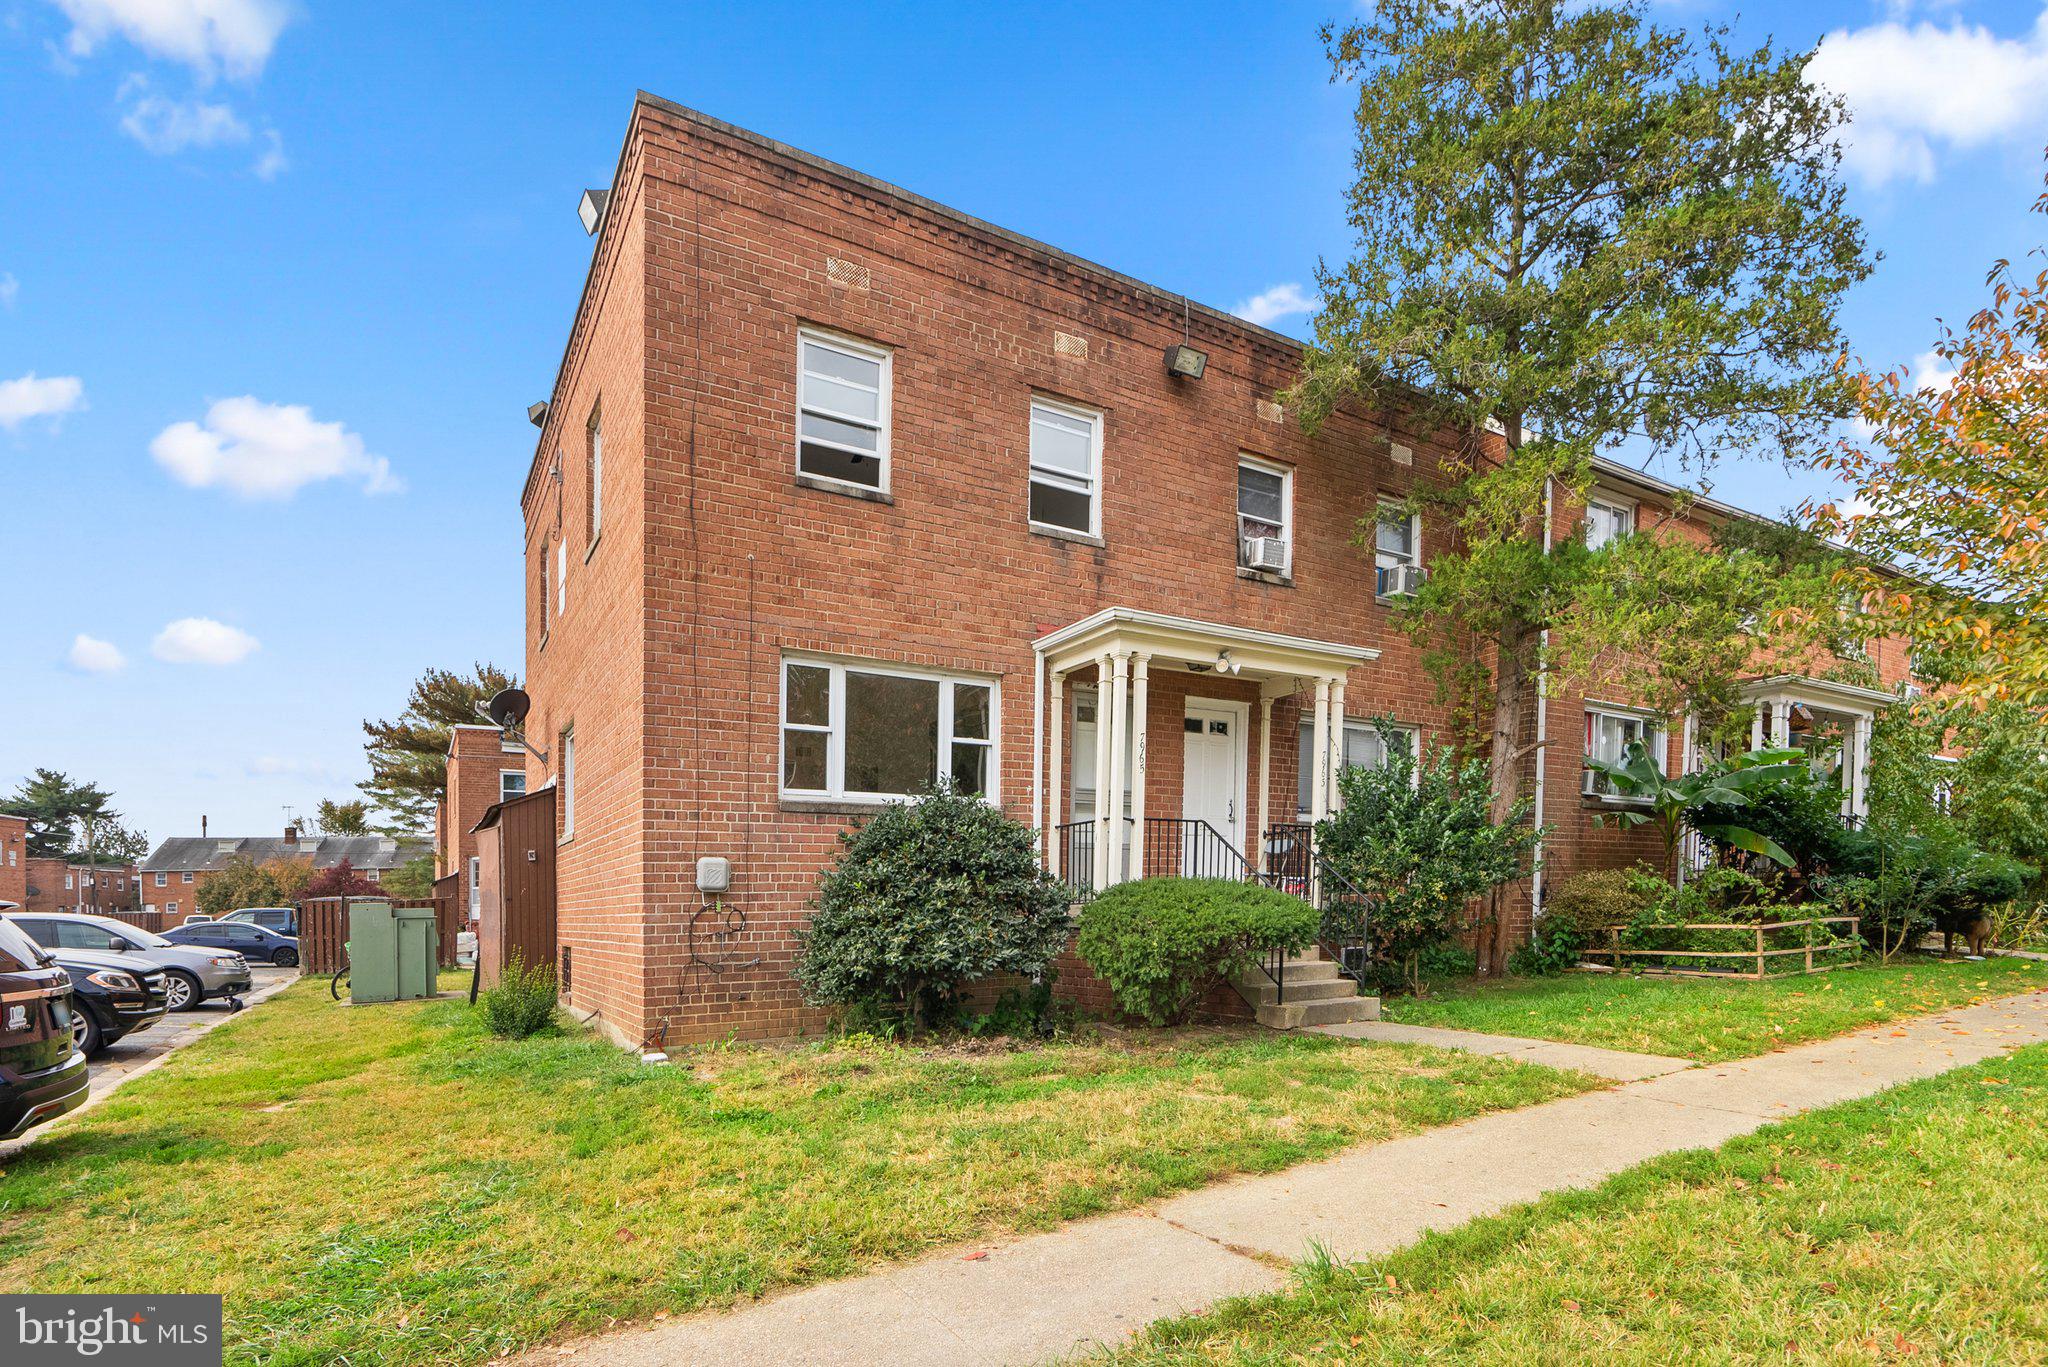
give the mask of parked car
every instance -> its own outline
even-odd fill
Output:
[[[61,949],[51,951],[52,957],[69,973],[74,991],[71,1030],[74,1046],[88,1057],[96,1054],[129,1035],[148,1028],[163,1018],[167,1011],[166,974],[162,967],[131,952],[117,953],[98,951]]]
[[[194,1010],[207,1000],[233,997],[250,990],[252,979],[248,961],[237,952],[206,946],[183,945],[114,918],[88,914],[56,913],[13,913],[7,918],[47,949],[80,949],[115,953],[136,952],[165,968],[169,1010]]]
[[[165,938],[177,944],[204,946],[240,953],[246,960],[288,967],[299,963],[299,941],[250,922],[209,921],[178,926],[164,933]]]
[[[69,974],[37,943],[0,917],[0,1140],[10,1139],[80,1106],[87,1098],[89,1081],[86,1057],[74,1044],[72,1026],[73,991]],[[0,901],[0,912],[19,905]]]
[[[235,910],[220,919],[229,922],[251,922],[291,938],[299,937],[298,909],[292,906],[243,908]]]

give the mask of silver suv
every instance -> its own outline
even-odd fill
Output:
[[[234,998],[250,990],[252,980],[249,965],[241,955],[221,949],[179,944],[117,919],[89,914],[12,912],[5,918],[49,950],[72,949],[143,955],[166,970],[165,987],[168,1010],[193,1010],[208,999]]]

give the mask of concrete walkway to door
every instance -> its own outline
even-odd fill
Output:
[[[950,1253],[758,1303],[537,1351],[526,1362],[582,1361],[627,1366],[710,1363],[731,1367],[777,1364],[1028,1364],[1123,1340],[1153,1319],[1199,1310],[1231,1295],[1278,1289],[1312,1240],[1349,1261],[1389,1251],[1422,1236],[1563,1188],[1584,1187],[1665,1152],[1712,1146],[1807,1109],[1848,1101],[2048,1039],[2048,993],[2037,993],[1883,1026],[1749,1060],[1684,1069],[1517,1111],[1498,1113],[1267,1176],[1237,1180],[1176,1197],[1143,1211],[1078,1222],[1058,1231]]]

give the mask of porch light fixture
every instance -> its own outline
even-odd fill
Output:
[[[1219,673],[1235,675],[1241,671],[1242,665],[1233,659],[1229,651],[1225,649],[1220,651],[1215,666]]]
[[[1207,354],[1185,343],[1169,345],[1164,352],[1167,372],[1176,377],[1192,380],[1201,378],[1206,366]]]

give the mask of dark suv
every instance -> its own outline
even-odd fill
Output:
[[[73,988],[72,1037],[77,1048],[90,1057],[130,1034],[158,1023],[168,1010],[166,972],[160,965],[133,954],[60,948],[51,952],[55,960],[70,974]]]
[[[89,1091],[86,1057],[73,1046],[72,987],[68,975],[30,938],[0,918],[0,1140],[11,1139],[84,1103]]]

